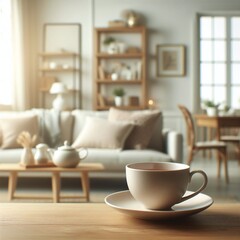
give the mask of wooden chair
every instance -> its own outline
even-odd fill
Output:
[[[189,153],[187,161],[187,164],[190,165],[192,161],[194,156],[198,151],[205,150],[216,150],[218,154],[217,157],[217,161],[218,165],[217,174],[219,178],[220,176],[221,164],[223,160],[225,171],[225,179],[228,184],[229,180],[228,175],[227,154],[226,143],[225,143],[221,141],[201,141],[196,142],[194,122],[192,116],[190,112],[186,107],[182,105],[178,105],[178,106],[184,117],[186,123],[187,137],[187,141],[188,149]]]
[[[234,133],[230,135],[229,133],[223,133],[225,134],[221,135],[220,140],[226,143],[226,144],[229,143],[234,145],[235,147],[236,152],[238,157],[238,163],[240,166],[240,137],[239,132],[236,136],[236,132],[234,135]]]

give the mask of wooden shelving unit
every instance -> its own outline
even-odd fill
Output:
[[[96,110],[105,110],[114,105],[111,101],[106,101],[104,100],[113,98],[110,90],[117,86],[125,89],[127,93],[125,98],[136,96],[139,98],[139,104],[133,106],[127,103],[120,108],[132,110],[133,109],[143,109],[147,108],[147,103],[146,62],[146,37],[147,35],[145,26],[140,26],[138,27],[119,27],[97,28],[94,29],[94,57],[93,55],[94,63],[93,96],[94,96],[93,107]],[[111,64],[117,62],[123,64],[130,65],[137,61],[140,67],[138,70],[138,78],[133,77],[130,80],[122,77],[113,80],[111,77]],[[124,44],[127,46],[124,52],[110,53],[104,48],[103,40],[109,36],[114,36],[115,40],[121,39],[124,35]],[[137,51],[129,51],[130,47],[139,50]],[[99,71],[99,67],[103,71],[102,75]],[[135,38],[138,38],[138,43],[135,43]],[[99,100],[99,95],[102,98]]]
[[[71,84],[65,83],[68,88],[67,98],[71,98],[70,103],[71,106],[67,109],[72,109],[79,108],[78,104],[79,102],[79,92],[78,88],[80,72],[79,65],[79,54],[71,52],[39,52],[40,62],[39,66],[40,76],[40,91],[42,94],[42,99],[41,103],[42,107],[46,108],[46,99],[49,95],[49,89],[53,81],[60,81],[60,76],[64,74],[68,74]],[[57,63],[60,62],[60,65],[56,65],[56,68],[51,68],[49,64],[52,61]],[[66,59],[67,65],[65,68],[63,63]],[[50,81],[44,83],[42,81]],[[47,86],[41,86],[45,84]]]
[[[50,91],[51,87],[54,82],[60,82],[64,84],[67,89],[66,93],[63,93],[64,103],[64,110],[80,109],[82,106],[82,77],[81,40],[81,25],[77,23],[46,23],[43,25],[42,44],[42,49],[39,50],[38,57],[39,63],[38,67],[40,107],[45,108],[52,108],[53,101],[56,97],[56,94],[51,94]]]

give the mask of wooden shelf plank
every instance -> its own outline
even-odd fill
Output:
[[[53,69],[47,68],[42,68],[38,70],[45,72],[68,72],[79,71],[79,69],[73,68],[65,68],[67,69],[61,68],[57,68]]]
[[[109,59],[118,58],[127,58],[125,59],[130,58],[128,59],[133,58],[140,58],[144,57],[144,54],[142,53],[130,53],[116,54],[100,53],[98,53],[97,56],[99,58],[104,58],[108,59],[109,57]]]
[[[40,55],[38,56],[45,57],[59,57],[57,58],[62,57],[74,57],[79,56],[79,54],[72,52],[43,52],[38,54]]]
[[[142,84],[142,80],[113,80],[115,81],[111,80],[105,79],[107,80],[98,80],[96,81],[98,85],[99,84]]]
[[[119,109],[130,110],[142,110],[147,108],[145,107],[140,105],[138,106],[124,106],[118,107],[114,106],[110,106],[106,105],[108,106],[97,106],[97,110],[107,110],[111,107],[114,107]]]
[[[115,33],[140,33],[144,31],[145,31],[145,27],[143,26],[138,26],[134,27],[114,27],[100,28],[96,28],[96,31],[103,33],[112,33],[110,32]]]
[[[65,94],[71,93],[69,94],[76,93],[81,90],[77,89],[68,89],[68,92]],[[49,89],[40,89],[42,88],[38,89],[41,91],[39,92],[45,92],[50,94],[49,91]]]

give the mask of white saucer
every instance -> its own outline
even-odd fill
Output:
[[[213,204],[213,199],[206,195],[201,193],[190,199],[178,204],[175,204],[172,208],[172,210],[161,211],[159,210],[150,210],[145,208],[141,203],[136,201],[132,196],[128,189],[125,191],[118,192],[108,195],[105,199],[105,203],[111,207],[121,212],[137,218],[144,219],[167,219],[181,217],[190,215],[195,214],[204,210]],[[186,191],[186,195],[193,193],[191,191]]]

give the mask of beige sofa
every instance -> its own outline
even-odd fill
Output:
[[[44,142],[53,148],[52,144],[61,145],[66,140],[70,144],[77,145],[76,141],[85,130],[85,137],[82,137],[82,144],[85,145],[84,140],[88,138],[101,138],[103,143],[107,137],[111,137],[111,131],[100,128],[104,134],[100,134],[98,130],[95,130],[95,137],[89,135],[86,129],[86,124],[89,119],[101,119],[108,124],[110,111],[100,111],[82,110],[64,111],[60,113],[53,110],[34,109],[24,112],[0,112],[0,123],[1,129],[0,134],[1,146],[4,147],[0,149],[0,163],[18,163],[20,159],[22,148],[16,145],[15,139],[17,135],[16,131],[20,132],[21,128],[30,132],[38,134],[38,142]],[[149,161],[154,162],[171,161],[182,162],[183,139],[180,133],[167,129],[163,129],[162,122],[162,114],[158,113],[157,117],[154,122],[154,125],[151,121],[152,135],[148,144],[143,148],[138,145],[131,149],[126,149],[124,145],[116,148],[98,147],[86,146],[88,149],[88,155],[84,162],[95,162],[104,164],[105,170],[101,175],[124,173],[126,164],[134,162],[144,162]],[[135,111],[127,112],[127,115],[134,116],[127,122],[133,125],[131,132],[134,127],[134,118],[141,119],[141,114],[152,115],[152,110],[145,110],[141,111]],[[6,146],[7,142],[7,136],[13,142]],[[126,122],[120,118],[118,124]],[[91,125],[89,131],[94,131]],[[146,137],[143,133],[142,140]],[[129,135],[125,138],[125,142]],[[117,121],[111,121],[115,123]],[[33,123],[27,122],[32,121]],[[103,126],[104,124],[99,125]]]

